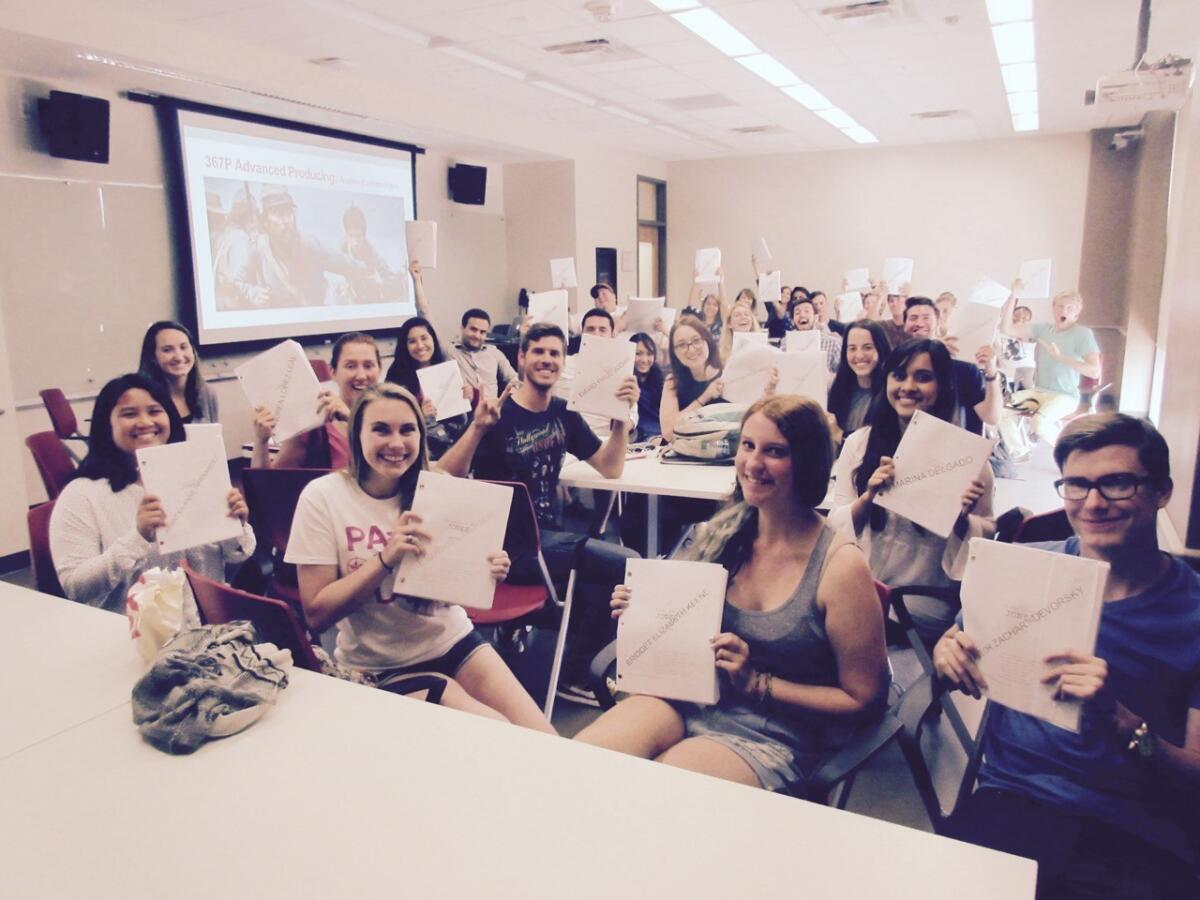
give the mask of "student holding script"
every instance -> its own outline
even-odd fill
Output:
[[[254,425],[254,448],[251,465],[255,467],[341,468],[347,464],[349,458],[346,426],[350,409],[364,390],[378,382],[381,372],[380,354],[373,337],[363,333],[347,333],[335,342],[332,353],[332,373],[338,391],[322,390],[317,399],[317,410],[325,415],[323,427],[301,433],[282,442],[279,452],[271,459],[268,450],[268,443],[276,424],[275,416],[265,407],[256,407]]]
[[[1200,578],[1184,564],[1160,551],[1157,540],[1157,514],[1170,500],[1172,488],[1167,443],[1149,423],[1123,415],[1107,414],[1077,419],[1063,431],[1053,453],[1063,475],[1056,484],[1076,536],[1035,547],[1110,564],[1095,650],[1065,646],[1048,653],[1042,678],[1060,697],[1083,705],[1078,734],[995,704],[982,738],[983,760],[976,791],[950,819],[951,836],[1038,860],[1038,897],[1094,897],[1182,898],[1196,896],[1197,789],[1200,784]],[[975,696],[987,688],[977,665],[980,647],[955,624],[936,645],[932,659],[941,678]],[[1021,590],[1018,572],[1004,590]]]
[[[735,467],[738,482],[731,504],[703,527],[686,558],[722,564],[729,573],[721,631],[711,640],[715,668],[722,673],[719,702],[712,707],[636,695],[619,704],[578,735],[579,740],[769,790],[795,791],[863,718],[880,712],[889,680],[880,605],[863,555],[848,537],[836,533],[813,508],[824,498],[833,457],[831,438],[824,411],[814,402],[794,395],[760,400],[745,415]],[[613,592],[614,618],[639,599],[622,585]]]
[[[914,585],[949,586],[961,578],[967,539],[979,536],[990,537],[994,530],[992,507],[993,475],[983,459],[978,462],[981,474],[964,492],[960,514],[949,538],[944,538],[878,505],[874,500],[894,482],[895,468],[893,458],[907,427],[918,410],[949,422],[957,406],[949,352],[941,341],[926,339],[907,341],[891,352],[885,365],[887,379],[883,398],[874,405],[868,425],[848,436],[834,468],[836,482],[829,519],[833,526],[853,531],[868,558],[873,577],[891,586]],[[953,620],[954,610],[941,600],[913,596],[907,605],[921,634],[932,645]]]
[[[447,417],[438,409],[437,400],[423,386],[424,377],[420,372],[452,360],[443,350],[433,325],[425,317],[415,316],[406,320],[398,330],[394,360],[387,372],[386,381],[404,387],[419,399],[424,416],[430,455],[435,461],[462,435],[470,421],[469,413],[465,412]],[[461,388],[462,397],[468,401],[464,404],[468,408],[472,392],[464,383]],[[442,402],[447,403],[460,398],[443,397]]]
[[[671,329],[668,339],[671,371],[664,385],[660,410],[661,433],[669,441],[674,438],[674,427],[680,416],[722,399],[723,385],[720,379],[723,366],[716,341],[702,321],[684,312]]]
[[[308,623],[318,631],[337,624],[336,661],[365,674],[382,688],[417,673],[437,673],[448,679],[442,705],[552,733],[552,727],[494,650],[476,632],[461,606],[410,597],[394,592],[395,571],[406,554],[421,556],[431,551],[431,538],[411,509],[419,473],[427,467],[425,418],[413,394],[390,383],[367,389],[355,404],[349,422],[350,462],[347,469],[331,473],[307,484],[298,501],[285,560],[297,565],[300,595]],[[495,581],[503,580],[509,571],[509,556],[499,547],[488,558]],[[498,401],[483,401],[476,412],[480,420],[495,421]]]
[[[184,561],[206,576],[223,582],[226,563],[243,562],[255,549],[254,535],[247,523],[248,511],[241,493],[232,489],[227,496],[229,515],[243,523],[238,537],[177,552],[159,553],[155,539],[158,528],[168,523],[168,515],[158,497],[145,493],[136,462],[136,450],[183,441],[186,436],[174,404],[165,390],[141,376],[129,374],[113,379],[102,388],[95,403],[87,454],[76,475],[59,496],[50,521],[51,553],[62,588],[72,600],[123,613],[127,593],[143,572],[154,567],[175,568]]]
[[[613,585],[623,579],[625,558],[636,555],[622,547],[564,531],[558,500],[558,479],[564,456],[568,451],[608,478],[618,478],[623,471],[629,436],[628,420],[611,420],[607,439],[602,442],[591,430],[578,412],[567,409],[567,401],[552,393],[564,367],[566,337],[558,326],[537,322],[523,336],[518,362],[524,378],[516,392],[501,394],[500,415],[481,420],[478,414],[460,441],[439,461],[441,470],[464,477],[474,462],[475,476],[492,480],[519,481],[526,485],[537,514],[544,556],[555,584],[564,585],[571,569],[576,569],[575,605],[563,663],[563,683],[558,694],[568,700],[598,705],[586,684],[588,666],[595,653],[613,636],[606,603]],[[523,584],[541,584],[541,573],[535,557],[517,559],[510,581]],[[615,395],[630,407],[636,406],[639,394],[636,378],[629,374]]]
[[[167,389],[183,424],[218,422],[218,407],[216,397],[208,388],[199,370],[199,361],[191,334],[182,324],[172,321],[161,321],[151,324],[144,336],[139,362],[139,374]]]
[[[882,326],[876,321],[861,319],[850,324],[846,331],[838,367],[828,393],[827,409],[834,418],[834,436],[836,445],[840,446],[845,437],[864,425],[873,400],[881,393],[886,382],[885,362],[891,349]]]

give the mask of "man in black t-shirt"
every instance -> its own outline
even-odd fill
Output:
[[[585,685],[590,658],[615,634],[608,608],[613,585],[624,580],[624,558],[637,555],[621,547],[563,531],[557,500],[559,472],[565,452],[570,452],[607,478],[618,478],[623,470],[629,432],[627,421],[612,420],[608,439],[601,442],[578,413],[567,408],[567,401],[553,396],[553,388],[563,372],[566,352],[566,338],[557,326],[536,323],[524,334],[517,364],[524,377],[517,389],[506,389],[493,409],[481,408],[465,434],[439,461],[440,468],[462,478],[472,467],[479,478],[522,482],[528,488],[538,518],[544,555],[556,583],[562,582],[573,567],[577,572],[575,596],[578,612],[570,628],[559,697],[596,705]],[[520,583],[538,583],[536,559],[515,560],[508,580]],[[615,396],[635,408],[639,393],[635,376],[628,376]]]

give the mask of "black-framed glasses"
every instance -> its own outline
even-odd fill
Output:
[[[1054,486],[1059,496],[1066,500],[1077,501],[1085,500],[1093,489],[1097,489],[1103,498],[1110,501],[1122,500],[1132,498],[1143,484],[1150,483],[1151,478],[1125,473],[1116,473],[1103,476],[1095,481],[1077,477],[1059,479],[1054,482]]]
[[[674,347],[675,351],[680,354],[703,347],[706,342],[701,338],[696,338],[691,340],[675,342]]]

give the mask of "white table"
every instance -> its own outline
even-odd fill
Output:
[[[128,703],[105,710],[105,699],[77,712],[78,723],[0,761],[0,891],[5,897],[194,898],[201,900],[263,892],[290,897],[714,897],[961,898],[1032,898],[1036,867],[1029,861],[868,818],[696,775],[297,670],[276,708],[244,733],[204,746],[192,756],[171,757],[144,743],[132,724]],[[128,693],[132,680],[121,664],[133,651],[122,636],[95,619],[95,645],[112,664],[99,666],[94,680]],[[28,637],[48,640],[56,623],[7,590],[0,595],[0,616]]]
[[[564,466],[560,473],[560,483],[569,487],[647,494],[647,558],[657,557],[659,552],[658,542],[659,496],[668,496],[719,501],[726,499],[732,494],[735,483],[734,467],[730,465],[711,466],[664,463],[656,456],[625,461],[623,472],[619,478],[611,479],[601,475],[586,462],[574,461]]]

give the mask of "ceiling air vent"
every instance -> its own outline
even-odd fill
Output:
[[[908,24],[915,20],[907,8],[906,0],[862,0],[853,3],[824,7],[819,12],[830,27],[835,30]]]
[[[776,125],[759,125],[755,126],[748,126],[738,127],[730,129],[733,133],[744,135],[760,135],[780,132],[784,129]]]
[[[963,111],[955,109],[948,109],[946,110],[935,110],[912,113],[909,115],[913,118],[921,120],[930,120],[954,118],[963,115]]]
[[[562,56],[576,62],[589,64],[594,63],[622,61],[643,58],[642,54],[630,47],[604,38],[597,38],[573,42],[550,45],[542,48],[547,52]]]
[[[660,102],[676,111],[687,112],[731,107],[736,105],[733,101],[723,95],[715,94],[709,94],[665,99]]]

